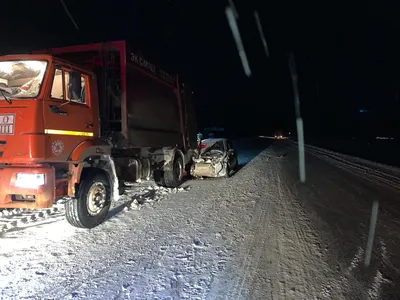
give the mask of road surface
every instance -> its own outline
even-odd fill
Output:
[[[34,214],[22,211],[4,212],[0,218],[0,299],[398,299],[400,292],[400,247],[399,170],[312,147],[306,147],[306,183],[300,184],[298,177],[297,145],[289,141],[259,140],[238,143],[241,149],[240,160],[246,164],[230,179],[187,181],[181,190],[156,189],[151,183],[142,183],[132,188],[118,201],[104,224],[90,231],[70,227],[62,217],[63,207],[59,204],[57,209]],[[363,266],[372,204],[375,199],[379,201],[379,215],[370,267]]]

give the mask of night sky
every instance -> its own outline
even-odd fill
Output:
[[[281,128],[287,131],[295,131],[295,121],[292,85],[287,62],[288,54],[294,53],[299,79],[301,110],[305,125],[306,135],[342,136],[373,135],[398,135],[400,105],[398,92],[400,77],[399,16],[400,6],[393,1],[334,1],[265,1],[238,0],[234,1],[239,15],[238,24],[252,73],[251,78],[245,75],[225,13],[229,1],[152,0],[110,1],[105,3],[90,0],[78,1],[64,0],[80,30],[76,29],[58,0],[42,0],[33,5],[32,1],[10,1],[2,5],[2,40],[0,47],[1,53],[27,52],[32,49],[113,40],[126,39],[147,58],[173,72],[179,73],[184,80],[193,86],[200,126],[224,126],[228,132],[240,134],[270,134]],[[256,25],[254,11],[258,11],[270,52],[270,57],[266,56]],[[366,109],[368,113],[360,113],[360,109]]]

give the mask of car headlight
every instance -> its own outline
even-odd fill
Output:
[[[22,173],[17,173],[16,176],[16,181],[15,185],[18,187],[25,188],[37,188],[45,183],[44,180],[44,174],[23,173]]]

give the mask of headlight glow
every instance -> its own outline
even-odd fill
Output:
[[[25,188],[37,188],[42,185],[44,185],[44,174],[23,173],[22,173],[17,173],[16,176],[16,181],[15,185],[18,187]]]

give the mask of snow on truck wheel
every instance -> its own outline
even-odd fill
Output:
[[[106,217],[111,205],[111,186],[109,180],[105,174],[97,172],[88,174],[86,178],[82,182],[79,188],[77,197],[68,201],[65,205],[66,213],[66,218],[71,225],[82,228],[94,228],[103,222]]]
[[[184,166],[185,168],[184,162],[181,151],[176,151],[173,159],[169,165],[171,165],[167,168],[164,167],[164,168],[158,177],[160,178],[155,178],[157,183],[158,184],[166,187],[173,188],[177,187],[182,183],[184,171]]]

